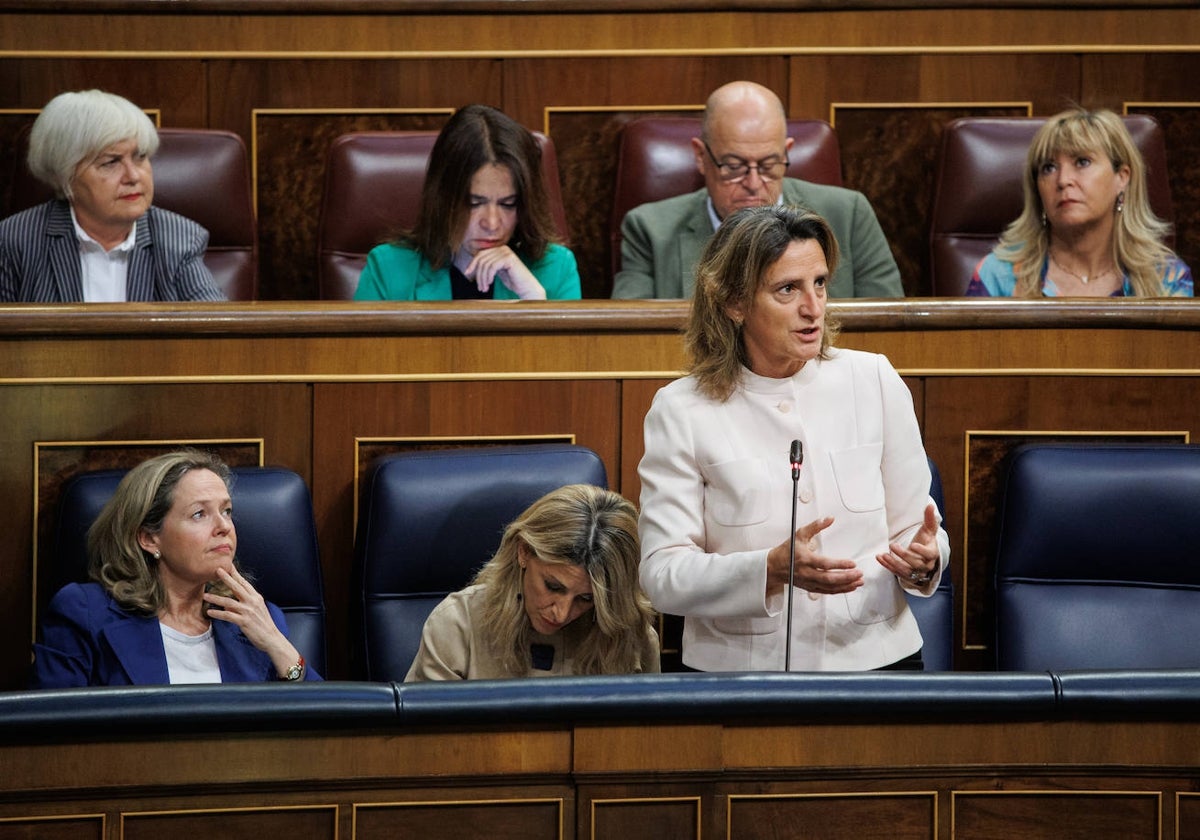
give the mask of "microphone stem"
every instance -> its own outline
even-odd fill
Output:
[[[785,672],[790,672],[792,637],[792,625],[795,564],[795,537],[797,514],[797,505],[799,470],[794,467],[792,471],[793,484],[789,541],[789,571],[786,604]]]

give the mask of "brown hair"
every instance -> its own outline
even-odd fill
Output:
[[[701,393],[720,401],[728,399],[739,381],[743,367],[748,366],[741,327],[729,314],[732,308],[739,307],[748,313],[752,311],[755,295],[769,268],[780,259],[792,242],[812,240],[817,242],[823,251],[831,278],[839,261],[839,249],[834,234],[823,218],[815,213],[787,206],[745,208],[729,215],[707,245],[696,268],[695,290],[685,333],[685,344],[691,359],[690,373],[695,377]],[[826,312],[819,358],[826,359],[838,331],[838,323]]]
[[[484,105],[467,105],[455,112],[440,132],[433,146],[422,191],[418,221],[413,229],[400,235],[399,242],[415,247],[433,268],[438,269],[449,263],[458,237],[462,235],[470,209],[469,202],[471,180],[477,171],[489,164],[503,165],[511,174],[517,197],[517,224],[510,246],[524,258],[535,262],[543,257],[548,244],[556,240],[555,229],[541,172],[541,151],[532,133],[500,111]]]

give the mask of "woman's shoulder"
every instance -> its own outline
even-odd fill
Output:
[[[1194,279],[1189,266],[1176,255],[1172,255],[1164,267],[1161,279],[1165,296],[1178,297],[1187,297],[1194,296]]]
[[[469,620],[470,616],[483,609],[487,588],[485,584],[471,584],[463,588],[451,593],[435,606],[431,614],[431,618],[435,613],[440,617],[446,617],[453,616],[463,620]]]
[[[886,355],[874,352],[843,348],[832,348],[828,358],[820,363],[822,367],[827,366],[835,370],[841,369],[853,374],[877,376],[882,373],[895,374],[894,367]]]
[[[58,217],[66,220],[65,224],[70,224],[70,214],[68,202],[60,199],[52,199],[47,201],[19,211],[0,220],[0,233],[6,237],[36,231],[42,231],[53,217]]]
[[[121,608],[106,589],[98,582],[68,583],[57,591],[49,603],[49,613],[80,620],[84,616],[94,616],[89,622],[97,621],[104,622],[117,620],[134,615]]]
[[[376,246],[368,252],[368,259],[383,260],[394,262],[419,262],[421,258],[420,252],[409,244],[401,241],[389,241]]]
[[[716,402],[699,391],[698,381],[695,376],[689,375],[674,380],[658,390],[653,398],[652,402],[662,405],[684,403],[707,402]]]

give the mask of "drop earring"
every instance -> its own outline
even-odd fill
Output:
[[[1116,199],[1115,209],[1118,214],[1122,214],[1125,204],[1125,192],[1122,190],[1118,195]]]

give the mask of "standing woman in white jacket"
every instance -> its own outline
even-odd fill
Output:
[[[724,221],[697,266],[696,288],[686,332],[691,374],[659,390],[645,419],[645,454],[641,462],[641,583],[658,611],[684,616],[683,663],[702,671],[782,670],[785,664],[789,561],[794,540],[791,670],[813,671],[921,668],[921,635],[903,592],[932,595],[949,556],[948,540],[929,492],[931,478],[909,390],[884,356],[832,347],[838,327],[826,318],[827,285],[839,259],[836,240],[822,217],[786,206],[741,210]],[[793,484],[789,453],[793,439],[802,442],[804,457],[797,488],[797,528],[789,539]]]

